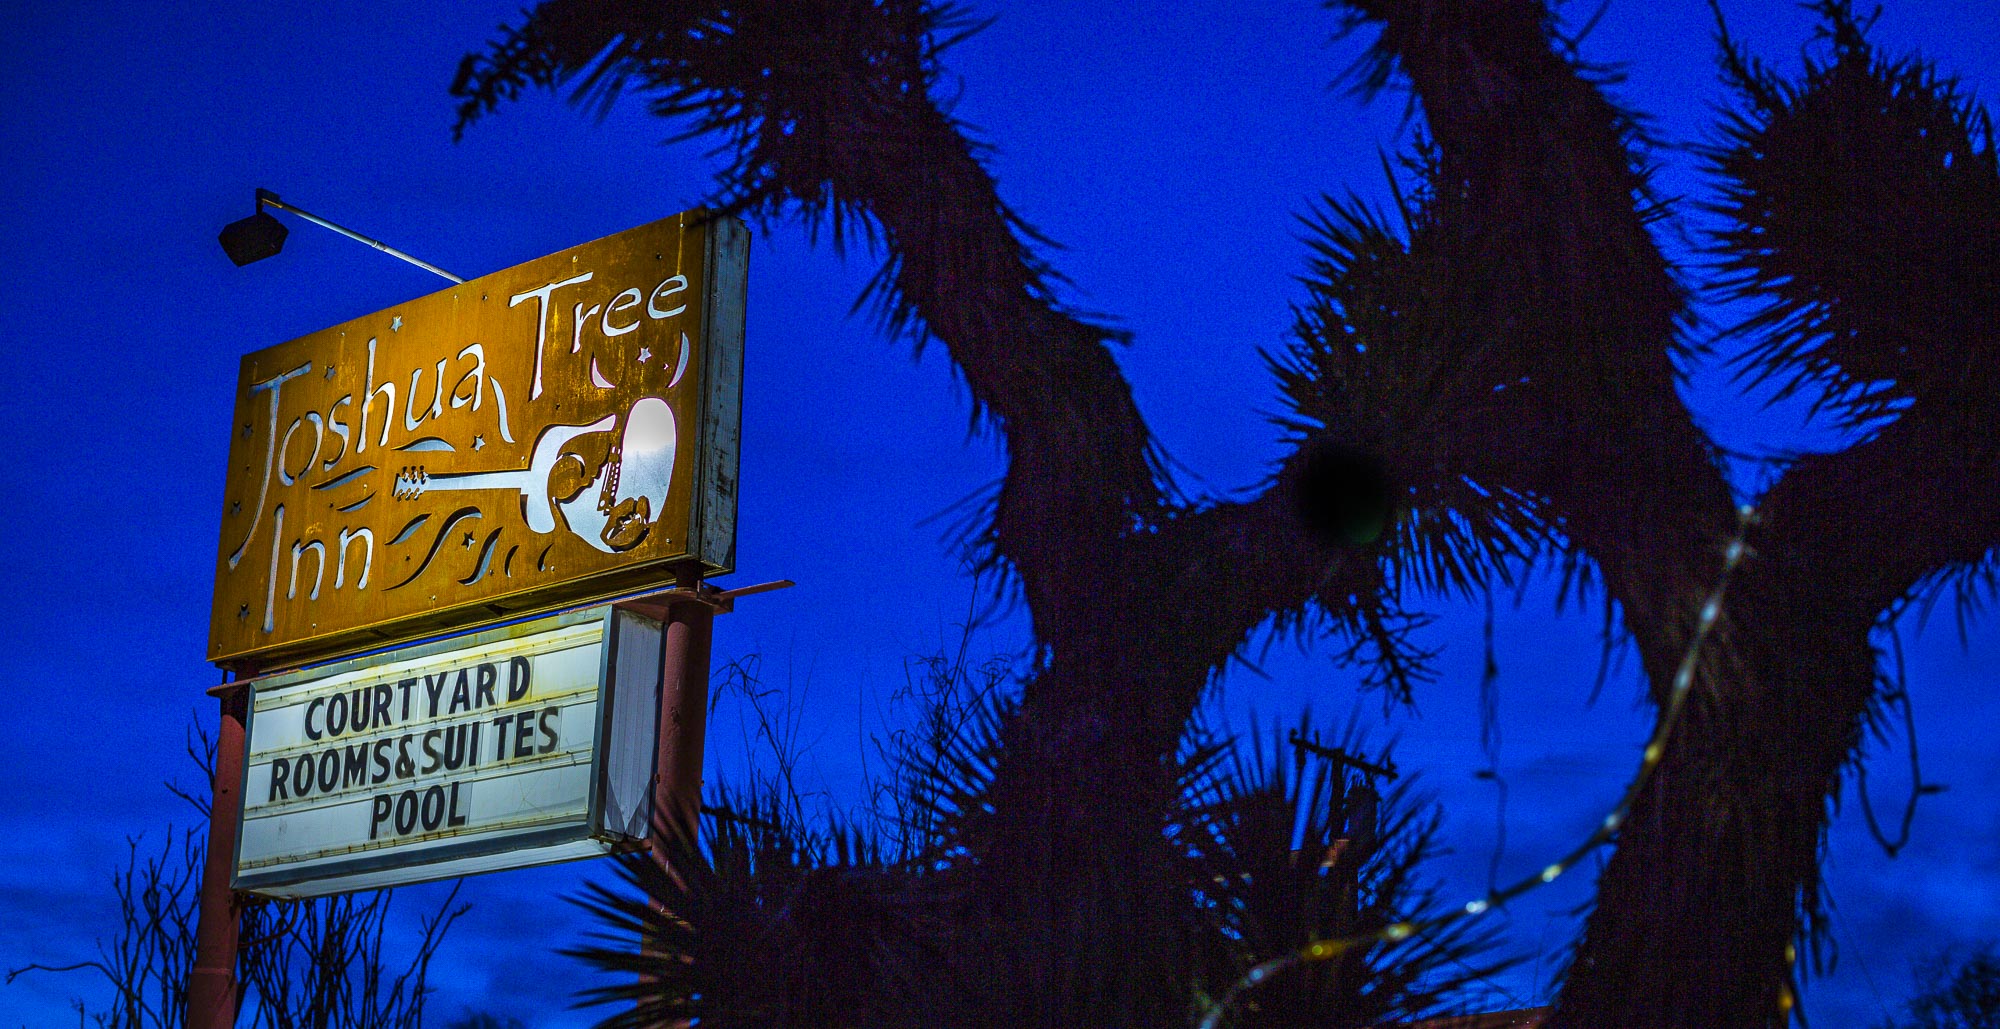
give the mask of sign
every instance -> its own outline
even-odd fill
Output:
[[[732,569],[747,235],[739,221],[691,212],[563,251],[248,355],[241,360],[217,561],[208,659],[241,672],[289,666],[502,619],[608,599],[660,582],[680,567],[715,575]]]
[[[660,621],[632,609],[602,607],[248,682],[251,692],[234,888],[271,896],[299,897],[381,887],[604,854],[647,835],[662,650]]]

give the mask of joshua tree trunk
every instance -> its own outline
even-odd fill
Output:
[[[1794,943],[1818,906],[1818,855],[1829,809],[1874,693],[1876,655],[1868,634],[1926,576],[1980,562],[1996,538],[1995,447],[1967,425],[1961,403],[1911,406],[1893,426],[1847,451],[1800,460],[1762,500],[1747,559],[1697,672],[1690,706],[1657,774],[1623,827],[1550,1023],[1553,1028],[1782,1025],[1790,1005]],[[1474,331],[1507,337],[1528,394],[1512,430],[1532,443],[1509,449],[1482,478],[1546,497],[1571,545],[1593,561],[1638,647],[1656,699],[1664,700],[1730,535],[1731,497],[1704,439],[1674,392],[1670,367],[1681,298],[1643,223],[1645,195],[1621,116],[1553,46],[1547,12],[1534,0],[1352,2],[1358,18],[1382,23],[1378,57],[1409,75],[1436,141],[1442,198],[1438,220],[1463,274],[1482,277],[1467,313]]]

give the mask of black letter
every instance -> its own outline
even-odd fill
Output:
[[[342,788],[366,784],[369,746],[366,742],[348,745],[344,758],[344,763]]]
[[[422,749],[427,760],[419,773],[427,775],[437,770],[441,762],[441,756],[437,748],[440,730],[432,729],[423,734]]]
[[[278,757],[273,759],[271,766],[270,788],[267,794],[267,802],[279,799],[287,799],[287,777],[289,773],[290,760],[286,758]]]
[[[472,728],[479,724],[475,723],[447,726],[443,731],[443,759],[446,770],[456,770],[467,764],[469,755],[468,746]]]
[[[466,825],[469,817],[460,810],[460,786],[459,782],[452,782],[450,788],[449,815],[447,821],[447,826],[454,827]]]
[[[339,787],[341,779],[341,756],[339,747],[333,747],[321,753],[318,762],[316,786],[321,793],[331,792]]]
[[[507,733],[509,724],[515,720],[516,715],[508,714],[496,717],[492,721],[496,728],[496,761],[504,760],[506,756],[507,742]]]
[[[497,671],[491,663],[481,663],[476,670],[474,707],[479,708],[495,704],[494,689],[497,679]]]
[[[512,703],[525,698],[529,692],[531,677],[531,665],[527,658],[516,656],[510,658],[509,683],[507,702]]]
[[[310,754],[301,755],[294,767],[293,774],[293,792],[302,799],[311,792],[314,780],[314,763]]]
[[[352,692],[349,706],[348,725],[351,732],[358,733],[366,731],[374,722],[373,718],[374,706],[372,702],[373,690],[367,687],[357,687]]]
[[[347,719],[347,695],[343,693],[335,693],[328,701],[326,709],[326,733],[329,738],[337,736],[345,731]]]
[[[304,731],[307,738],[315,741],[321,738],[322,733],[313,728],[313,717],[315,710],[325,703],[325,699],[321,697],[316,697],[308,703],[304,719]]]
[[[440,696],[445,684],[448,673],[441,673],[435,676],[427,674],[424,677],[424,685],[429,703],[429,717],[436,718],[439,712]]]
[[[559,717],[560,707],[550,707],[543,710],[540,717],[539,727],[545,741],[540,750],[544,753],[554,750],[557,746],[558,742],[556,727],[556,721]]]
[[[433,831],[442,826],[446,812],[446,800],[443,786],[435,785],[426,790],[421,801],[421,817],[423,826],[426,831]],[[437,801],[434,807],[433,800]]]
[[[469,679],[467,671],[461,669],[458,674],[449,707],[448,712],[453,714],[473,708],[469,685]]]
[[[370,833],[369,839],[376,839],[381,825],[389,818],[392,807],[392,800],[390,795],[384,794],[373,797]]]
[[[517,720],[513,753],[515,757],[522,758],[530,756],[533,752],[530,739],[534,726],[533,720],[525,714]]]

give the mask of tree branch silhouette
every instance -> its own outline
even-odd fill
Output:
[[[1349,30],[1377,33],[1356,80],[1367,90],[1407,81],[1425,126],[1395,220],[1332,198],[1308,216],[1308,292],[1289,348],[1271,356],[1293,448],[1255,497],[1188,501],[1174,490],[1111,351],[1120,334],[1063,306],[1039,236],[1005,205],[975,143],[934,96],[943,51],[975,26],[959,9],[907,0],[549,0],[459,68],[460,131],[528,88],[567,88],[577,103],[602,109],[628,92],[728,156],[715,206],[873,246],[883,261],[866,300],[892,334],[942,344],[1007,454],[1007,473],[979,542],[1020,588],[1040,650],[1020,706],[1003,727],[991,793],[990,843],[962,900],[968,948],[987,957],[977,1009],[994,1025],[1171,1025],[1190,1011],[1185,925],[1162,903],[1175,877],[1149,810],[1170,792],[1171,758],[1203,689],[1260,624],[1330,635],[1367,656],[1376,683],[1404,695],[1425,676],[1424,656],[1408,644],[1408,593],[1476,595],[1549,554],[1603,586],[1664,705],[1737,527],[1737,505],[1716,450],[1675,390],[1690,347],[1690,292],[1651,234],[1663,205],[1649,190],[1638,121],[1606,96],[1611,75],[1581,62],[1540,0],[1335,0]],[[1743,96],[1710,154],[1724,226],[1705,276],[1719,296],[1750,302],[1748,376],[1829,388],[1827,405],[1866,438],[1842,451],[1799,457],[1761,500],[1745,566],[1692,674],[1683,720],[1623,826],[1550,1026],[1779,1026],[1790,1016],[1797,941],[1812,941],[1827,813],[1876,697],[1873,627],[1890,604],[1943,583],[1991,591],[2000,541],[2000,184],[1986,115],[1925,65],[1878,59],[1846,4],[1819,4],[1834,57],[1789,83],[1722,41],[1724,76]]]

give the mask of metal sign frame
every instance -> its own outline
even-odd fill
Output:
[[[247,745],[255,739],[257,700],[306,688],[332,678],[406,662],[433,659],[585,625],[599,625],[598,685],[585,814],[580,820],[511,832],[501,829],[476,830],[476,838],[439,844],[388,845],[345,858],[300,860],[263,870],[241,871],[244,832],[236,832],[231,888],[267,896],[296,898],[383,887],[604,855],[644,845],[650,823],[664,624],[640,608],[611,604],[241,682],[248,693],[240,798],[250,797],[253,762]],[[632,799],[629,809],[611,813],[607,804],[614,791]],[[420,780],[396,784],[399,789],[421,789]],[[248,810],[232,813],[248,821]]]
[[[269,671],[630,594],[690,572],[709,577],[733,570],[748,236],[740,221],[695,210],[564,250],[244,356],[236,392],[210,623],[209,660],[239,672]]]

